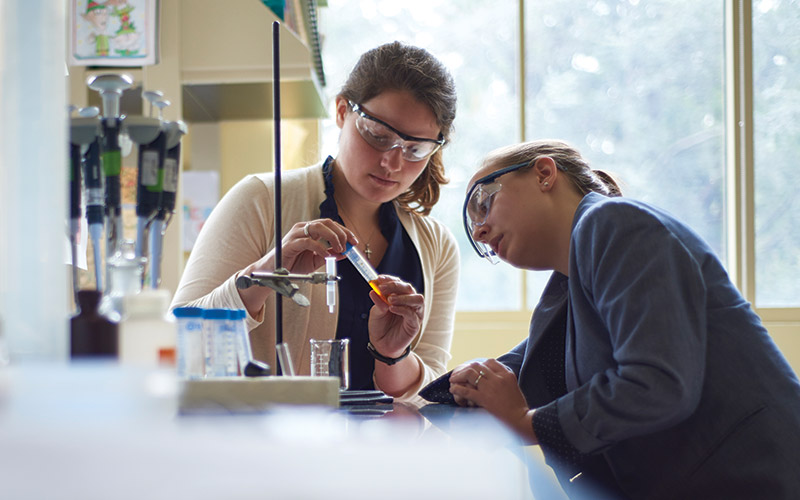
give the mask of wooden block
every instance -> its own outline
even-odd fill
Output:
[[[209,412],[223,412],[242,413],[261,412],[275,404],[296,405],[319,405],[337,408],[339,404],[339,377],[281,376],[257,377],[256,378],[236,377],[195,380],[187,380],[182,383],[179,399],[179,409],[180,413]]]

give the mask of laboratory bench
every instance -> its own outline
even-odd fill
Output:
[[[557,490],[544,466],[502,425],[483,410],[425,403],[421,400],[378,405],[373,408],[278,404],[256,412],[182,412],[179,405],[182,383],[171,370],[124,367],[112,362],[81,362],[77,363],[30,363],[0,367],[0,497],[20,500],[49,498],[80,499],[272,498],[276,499],[441,498],[494,498],[513,499],[552,498],[549,492]]]

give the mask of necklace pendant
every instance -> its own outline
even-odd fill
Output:
[[[371,262],[371,257],[372,251],[370,248],[369,243],[366,243],[365,246],[365,253],[367,260],[370,260]]]

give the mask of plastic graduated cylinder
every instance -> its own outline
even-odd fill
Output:
[[[385,297],[381,293],[379,289],[373,281],[377,279],[378,275],[374,268],[370,264],[369,262],[357,248],[348,242],[344,254],[350,261],[375,292],[380,296],[382,300],[388,304]]]
[[[205,367],[205,378],[232,376],[237,375],[235,336],[235,326],[230,319],[229,309],[212,308],[203,310],[202,317],[204,323],[203,328]]]

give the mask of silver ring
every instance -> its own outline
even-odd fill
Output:
[[[482,370],[480,370],[478,376],[473,384],[476,388],[477,390],[478,384],[481,379],[485,374]]]
[[[310,238],[312,236],[309,234],[309,230],[308,230],[310,223],[306,223],[304,227],[303,232],[305,236]]]

